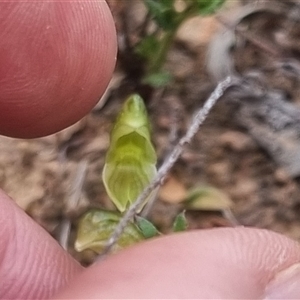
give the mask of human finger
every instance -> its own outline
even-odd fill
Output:
[[[128,249],[110,257],[86,270],[72,281],[67,289],[56,296],[60,299],[75,299],[84,298],[93,299],[128,298],[141,299],[145,298],[150,299],[172,298],[181,299],[275,299],[277,294],[274,288],[278,287],[277,278],[282,274],[296,268],[298,272],[280,287],[282,299],[294,298],[300,300],[299,270],[300,254],[300,248],[297,243],[281,235],[264,230],[242,228],[228,229],[216,229],[178,234],[152,240]],[[299,282],[293,285],[293,280]],[[282,280],[278,280],[280,285]]]
[[[82,267],[61,248],[54,239],[39,226],[29,217],[10,199],[4,193],[0,191],[0,283],[0,299],[43,299],[51,297],[60,288],[68,283],[78,272],[82,271]]]
[[[15,137],[29,138],[47,135],[58,131],[74,123],[87,114],[96,103],[104,91],[111,77],[116,58],[116,38],[114,22],[105,0],[91,1],[52,1],[42,0],[38,1],[22,0],[0,1],[0,134]]]

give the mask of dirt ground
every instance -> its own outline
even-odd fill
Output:
[[[272,7],[265,1],[252,1],[252,8],[247,7],[247,1],[229,1],[221,16],[196,17],[187,22],[179,31],[165,67],[174,75],[174,82],[164,89],[155,91],[146,103],[153,128],[153,141],[161,164],[178,138],[184,134],[194,114],[202,105],[226,70],[244,78],[254,80],[251,92],[247,94],[245,85],[228,92],[217,104],[169,175],[149,216],[150,220],[164,233],[169,232],[174,218],[183,208],[179,203],[191,188],[211,186],[218,190],[222,198],[230,199],[233,219],[220,211],[186,211],[190,229],[234,226],[235,221],[240,225],[271,229],[300,241],[300,187],[297,156],[300,152],[298,130],[300,120],[297,116],[300,101],[299,94],[300,33],[299,18],[300,1],[272,1]],[[71,220],[72,229],[68,247],[71,253],[81,261],[89,260],[73,251],[73,246],[78,217],[90,207],[114,209],[103,187],[101,176],[106,151],[109,145],[109,131],[126,95],[136,88],[120,62],[107,93],[91,113],[75,125],[55,135],[33,140],[22,140],[0,137],[0,187],[6,192],[33,218],[56,238],[60,239],[65,222]],[[120,24],[127,1],[109,1],[115,18],[120,38],[124,32]],[[141,17],[139,5],[137,1],[136,10],[131,10],[133,24],[128,33],[132,35]],[[226,30],[235,36],[234,41],[225,38]],[[276,107],[272,104],[277,95],[281,95]],[[284,122],[286,115],[294,120]],[[256,95],[261,88],[264,96]],[[220,33],[225,34],[222,38],[215,36]],[[295,111],[294,115],[285,111]],[[212,202],[217,201],[212,195]],[[270,116],[271,111],[277,112]],[[124,55],[123,48],[120,55]]]

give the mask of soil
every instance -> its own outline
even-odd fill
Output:
[[[297,175],[291,174],[288,167],[269,150],[241,119],[242,110],[232,100],[230,90],[217,104],[168,176],[148,217],[164,234],[170,232],[174,218],[184,207],[180,202],[193,187],[212,187],[218,191],[221,198],[231,199],[225,210],[231,210],[232,217],[225,213],[221,204],[219,209],[187,210],[186,214],[190,229],[241,225],[270,229],[300,241],[300,183]],[[179,31],[165,67],[174,75],[174,81],[167,88],[155,90],[146,102],[152,125],[153,142],[157,151],[159,166],[165,160],[170,150],[190,125],[193,116],[202,106],[216,85],[216,80],[223,70],[209,67],[208,50],[217,33],[227,28],[229,20],[240,20],[234,31],[236,42],[217,55],[229,65],[233,62],[235,71],[244,79],[255,71],[257,81],[268,91],[281,91],[289,103],[298,109],[300,101],[297,75],[293,76],[283,73],[278,64],[288,59],[298,65],[300,58],[300,39],[299,14],[293,14],[293,10],[300,8],[300,1],[286,1],[284,9],[280,8],[275,21],[274,14],[267,9],[246,13],[247,1],[231,1],[221,15],[222,26],[219,16],[196,17],[186,23]],[[103,187],[101,176],[106,151],[109,145],[109,131],[126,95],[135,90],[136,86],[123,64],[119,62],[108,92],[91,113],[76,124],[54,135],[34,140],[22,140],[0,137],[0,187],[14,199],[22,208],[54,237],[60,240],[66,219],[71,221],[71,233],[67,248],[81,262],[86,263],[94,257],[91,253],[77,254],[73,248],[78,219],[83,212],[92,207],[108,209],[114,209]],[[134,41],[136,26],[140,23],[142,6],[138,1],[133,1],[135,9],[131,10],[131,26],[126,33],[122,25],[127,1],[109,1],[113,12],[120,37],[127,33]],[[120,44],[120,61],[127,51]],[[218,206],[219,198],[212,195],[210,200]],[[272,132],[279,137],[282,131]],[[269,1],[257,1],[259,5]],[[238,95],[242,98],[243,87]],[[280,5],[280,1],[271,1]],[[213,53],[213,59],[219,59]]]

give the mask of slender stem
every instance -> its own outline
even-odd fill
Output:
[[[165,32],[160,42],[161,46],[157,54],[153,54],[156,56],[155,57],[152,61],[150,58],[149,74],[153,74],[159,72],[163,66],[166,60],[167,56],[167,55],[174,40],[176,34],[179,28],[183,22],[194,14],[195,10],[194,6],[192,5],[188,7],[182,12],[183,13],[178,14],[178,17],[176,21],[176,27],[171,30]]]
[[[117,241],[124,230],[129,221],[133,218],[137,210],[154,189],[155,189],[159,186],[175,163],[178,159],[183,151],[186,144],[191,142],[192,139],[199,129],[199,128],[203,123],[207,116],[218,100],[224,93],[226,89],[232,85],[232,79],[228,77],[218,84],[216,88],[205,103],[203,107],[197,112],[192,121],[191,125],[184,136],[182,137],[172,151],[159,170],[156,177],[154,179],[144,190],[133,204],[129,208],[123,217],[113,233],[109,239],[104,250],[100,255],[100,259],[106,254],[110,251]]]
[[[176,32],[176,30],[171,30],[173,31],[168,31],[164,33],[164,37],[163,35],[161,42],[160,40],[161,46],[157,54],[152,54],[155,55],[154,59],[150,59],[149,74],[153,74],[159,72],[161,69],[166,60],[167,55],[174,39]]]

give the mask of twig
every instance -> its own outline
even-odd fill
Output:
[[[222,212],[223,217],[225,218],[230,222],[232,226],[239,226],[240,224],[236,218],[235,217],[231,210],[232,209],[226,208],[228,209],[224,209]]]
[[[175,106],[173,102],[173,106],[169,105],[172,107],[170,124],[170,128],[168,145],[165,152],[167,154],[164,156],[168,157],[179,139],[179,132],[178,134],[179,128],[180,119],[179,115],[180,107],[176,102]],[[160,187],[157,187],[155,191],[152,192],[150,198],[147,202],[146,206],[143,209],[141,215],[143,218],[147,218],[148,214],[149,214],[158,198],[158,195]],[[174,99],[172,96],[170,103]]]
[[[128,21],[128,5],[126,5],[122,10],[120,14],[121,18],[123,32],[124,36],[125,50],[126,52],[126,50],[131,52],[132,50],[132,43],[130,37],[130,33]]]
[[[141,38],[145,37],[147,33],[147,28],[148,30],[149,23],[151,20],[151,13],[148,11],[138,31],[138,36]]]
[[[262,50],[266,53],[271,55],[276,58],[282,57],[280,52],[276,47],[276,46],[265,40],[263,40],[257,36],[253,35],[252,33],[246,32],[236,26],[235,25],[234,29],[236,33],[247,40],[255,46]],[[217,20],[224,26],[228,29],[232,30],[232,25],[230,24],[225,20],[220,17],[217,17]]]
[[[85,160],[79,163],[77,171],[70,191],[67,196],[66,203],[66,214],[65,218],[61,221],[61,228],[59,236],[59,243],[66,251],[68,247],[71,227],[71,218],[78,209],[82,191],[83,186],[86,175],[88,164],[89,163]]]
[[[171,112],[170,129],[169,135],[169,139],[170,151],[175,145],[179,138],[179,124],[181,120],[180,119],[179,113],[180,109],[179,105],[175,105],[172,110]],[[169,153],[169,150],[168,151]]]
[[[151,194],[149,201],[148,199],[146,205],[143,209],[140,215],[144,218],[148,218],[147,217],[151,211],[154,205],[158,198],[158,194],[160,189],[159,185]]]
[[[71,228],[71,222],[69,218],[64,218],[61,222],[60,226],[60,230],[58,240],[60,245],[64,250],[68,251],[69,240]]]
[[[88,160],[84,160],[79,163],[75,177],[71,188],[68,196],[67,209],[69,215],[73,215],[77,212],[79,204],[81,197],[83,187],[86,176],[88,165]]]
[[[132,204],[124,215],[122,219],[109,239],[103,252],[100,254],[99,259],[102,259],[104,255],[108,254],[117,241],[124,230],[129,221],[133,218],[137,210],[154,189],[155,190],[158,187],[168,173],[180,156],[183,151],[186,144],[190,143],[192,139],[206,118],[208,114],[214,106],[220,97],[222,97],[225,91],[228,87],[232,85],[232,81],[231,77],[227,77],[226,79],[219,83],[208,99],[205,103],[203,107],[196,113],[190,126],[186,133],[179,141],[161,167],[153,181],[147,186],[134,203]]]

